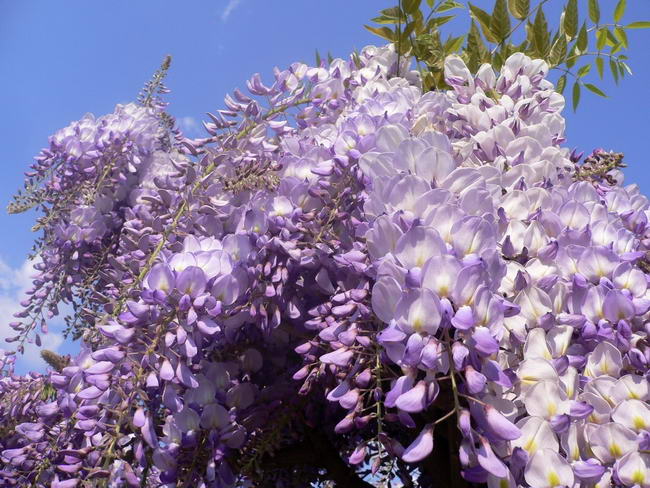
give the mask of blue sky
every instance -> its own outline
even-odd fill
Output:
[[[5,205],[22,182],[22,173],[53,132],[89,112],[99,115],[112,111],[116,103],[131,102],[167,53],[173,56],[172,69],[168,79],[170,110],[192,134],[206,113],[223,107],[223,96],[244,83],[256,71],[268,80],[274,66],[284,67],[295,61],[314,62],[314,49],[340,57],[368,44],[382,42],[361,27],[381,9],[395,4],[397,0],[190,0],[183,2],[168,0],[114,0],[110,2],[71,0],[60,2],[49,0],[0,0],[0,103],[6,116],[0,119],[0,133],[5,169],[0,185],[0,207]],[[598,146],[624,152],[629,163],[626,181],[639,184],[645,193],[650,193],[650,173],[646,148],[650,118],[650,49],[650,30],[630,31],[632,76],[617,87],[609,79],[598,84],[611,96],[607,100],[584,94],[577,115],[566,109],[568,144],[586,151]],[[35,215],[10,216],[0,211],[0,303],[0,336],[27,281],[28,266],[23,265],[34,236],[29,230]],[[650,1],[630,0],[626,20],[650,20]],[[32,349],[20,368],[40,366]],[[69,350],[55,330],[48,345]],[[604,10],[615,4],[614,0],[600,0]],[[493,1],[478,0],[474,3],[488,7]],[[560,7],[564,2],[554,0],[550,3]],[[466,13],[461,13],[463,26],[467,21]]]

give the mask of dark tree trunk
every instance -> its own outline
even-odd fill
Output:
[[[374,488],[371,484],[359,478],[354,469],[347,464],[340,456],[336,448],[325,435],[317,430],[308,431],[307,438],[303,441],[276,451],[272,457],[267,457],[263,463],[270,468],[309,466],[324,469],[327,473],[327,478],[335,483],[337,488]]]

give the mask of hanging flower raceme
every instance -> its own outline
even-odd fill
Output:
[[[622,156],[598,149],[584,161],[564,147],[563,99],[546,78],[548,65],[516,53],[497,74],[486,64],[473,76],[460,58],[449,57],[444,67],[450,91],[422,93],[417,73],[389,47],[366,47],[360,54],[313,68],[297,62],[266,86],[257,74],[225,100],[227,108],[209,116],[206,139],[186,140],[170,124],[162,104],[118,106],[114,114],[98,119],[88,116],[56,134],[37,162],[31,179],[45,181],[38,197],[45,214],[38,224],[45,230],[37,276],[16,328],[18,341],[30,340],[37,324],[45,330],[60,301],[77,301],[85,345],[78,357],[44,376],[13,376],[11,354],[2,356],[7,374],[0,383],[1,481],[9,486],[179,486],[224,487],[261,480],[305,487],[327,464],[284,467],[272,457],[310,442],[334,449],[354,472],[433,483],[441,446],[459,446],[455,467],[467,481],[498,487],[650,486],[650,389],[648,385],[648,201],[634,185],[622,186]]]

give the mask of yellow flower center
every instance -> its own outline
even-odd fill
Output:
[[[609,448],[610,454],[615,458],[619,458],[623,453],[619,445],[615,443],[612,443]]]
[[[548,476],[548,481],[550,486],[554,487],[556,486],[561,485],[561,481],[557,473],[553,471],[551,471]]]
[[[640,416],[636,416],[633,418],[633,422],[634,428],[638,430],[645,429],[646,425],[646,423],[644,419]]]

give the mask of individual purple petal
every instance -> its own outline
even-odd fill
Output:
[[[95,386],[91,386],[84,389],[77,393],[77,397],[82,399],[89,400],[95,399],[101,396],[104,392]]]
[[[380,343],[393,342],[401,342],[405,340],[407,336],[404,332],[398,329],[394,325],[390,325],[377,334],[377,338]]]
[[[496,456],[492,449],[488,440],[484,437],[480,437],[480,445],[477,451],[478,462],[484,469],[498,478],[507,478],[508,470],[504,463]]]
[[[485,408],[487,422],[494,434],[502,440],[513,440],[517,439],[522,435],[521,430],[507,419],[491,405],[487,405]]]
[[[570,406],[570,416],[577,419],[584,419],[588,417],[593,411],[594,407],[586,402],[582,401],[571,401]]]
[[[207,281],[204,271],[200,268],[196,266],[189,266],[181,272],[176,281],[176,287],[180,292],[193,298],[204,292]]]
[[[152,421],[150,417],[146,416],[143,424],[141,430],[142,437],[149,446],[153,448],[158,448],[158,441]]]
[[[408,391],[413,387],[414,381],[412,377],[408,375],[405,375],[398,378],[393,384],[392,388],[386,395],[384,402],[386,406],[390,408],[395,407],[396,401],[399,396]]]
[[[342,381],[333,389],[326,396],[327,400],[334,402],[338,402],[344,395],[350,391],[350,386],[348,381]]]
[[[604,473],[606,469],[596,458],[590,458],[585,461],[581,460],[574,463],[572,467],[575,474],[580,480],[589,482],[589,481],[593,482],[599,480]]]
[[[143,427],[145,423],[146,419],[146,417],[143,409],[142,408],[138,408],[135,413],[133,419],[133,424],[137,427]]]
[[[426,425],[416,438],[404,451],[402,455],[402,460],[408,463],[413,463],[418,462],[426,458],[433,450],[433,425]]]
[[[416,413],[425,410],[432,401],[435,396],[436,392],[434,384],[429,384],[424,381],[419,381],[414,387],[400,395],[396,400],[395,406],[400,409],[410,413]]]
[[[512,388],[512,382],[509,376],[505,373],[501,367],[496,361],[490,360],[485,360],[482,367],[482,372],[486,377],[488,379],[506,388]]]
[[[559,415],[554,415],[550,420],[551,427],[555,433],[560,434],[566,432],[569,428],[571,424],[571,417],[566,414],[561,414]]]
[[[342,367],[346,367],[353,356],[353,351],[344,347],[336,350],[332,352],[320,356],[319,360],[323,363],[327,364],[331,364]]]
[[[363,445],[358,446],[348,458],[348,462],[352,465],[357,465],[363,462],[366,457],[366,448],[365,444],[361,444]]]
[[[430,227],[418,226],[414,226],[410,230],[400,237],[396,244],[395,255],[402,265],[407,268],[411,268],[416,267],[421,268],[430,257],[442,255],[446,252],[446,246],[435,229]]]
[[[99,349],[91,354],[92,358],[98,361],[109,361],[115,364],[125,357],[125,352],[114,346],[106,348]]]
[[[487,382],[485,375],[477,371],[469,364],[465,369],[465,377],[466,383],[468,390],[471,394],[475,394],[480,392],[484,389]]]
[[[100,361],[92,364],[92,365],[83,371],[87,374],[104,374],[112,371],[115,366],[112,362],[108,361]]]
[[[145,283],[148,288],[154,290],[159,290],[167,294],[175,285],[175,281],[173,273],[170,267],[163,263],[158,263],[151,268],[151,270],[145,279]]]
[[[472,339],[476,342],[475,343],[476,350],[485,356],[491,355],[495,353],[499,350],[499,345],[495,338],[491,334],[489,328],[481,327],[476,329],[472,335]]]
[[[168,381],[172,380],[175,376],[174,370],[169,360],[165,359],[162,364],[160,368],[160,377],[164,380]]]
[[[191,388],[195,388],[199,386],[199,384],[195,377],[185,363],[179,360],[176,370],[176,376],[182,384],[186,386]]]
[[[196,327],[203,333],[207,335],[212,335],[220,331],[221,331],[221,326],[215,322],[215,321],[208,317],[203,317],[196,321]]]
[[[460,306],[451,320],[453,326],[458,329],[463,330],[467,330],[473,327],[476,323],[476,319],[474,318],[474,314],[472,308],[468,306],[462,306],[461,308]]]
[[[612,322],[615,323],[621,320],[626,320],[632,318],[635,314],[635,309],[631,300],[623,295],[619,290],[609,290],[606,295],[603,304],[603,312],[606,318]]]
[[[58,475],[57,478],[52,481],[51,488],[76,488],[78,485],[80,481],[78,478],[74,478],[62,481],[58,479]]]

